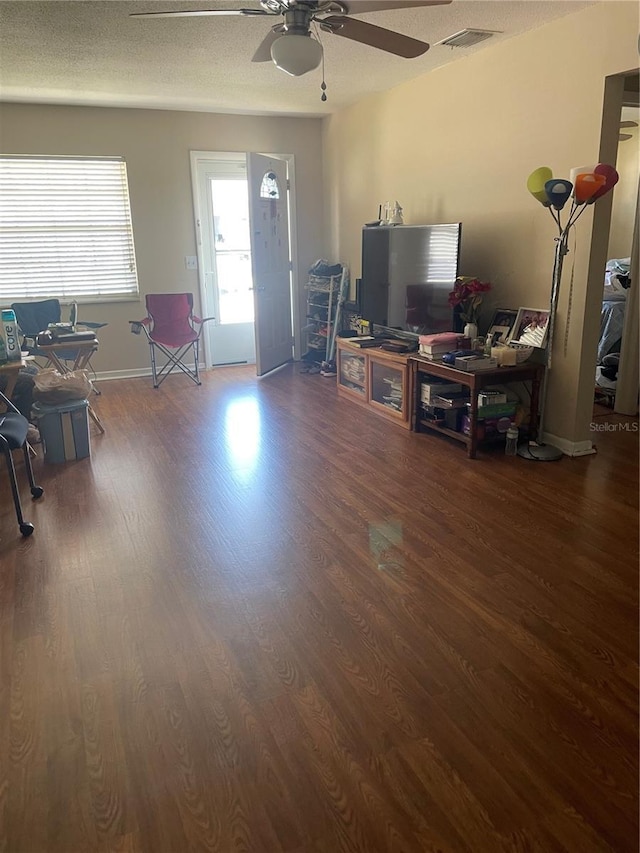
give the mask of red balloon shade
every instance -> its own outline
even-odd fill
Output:
[[[615,168],[607,164],[598,164],[594,169],[594,174],[600,176],[604,176],[605,180],[604,184],[586,201],[590,204],[594,202],[599,198],[603,196],[611,190],[619,180],[619,175]]]

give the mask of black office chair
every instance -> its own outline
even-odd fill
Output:
[[[0,391],[0,403],[4,403],[7,408],[7,412],[0,415],[0,449],[4,454],[10,481],[18,524],[21,534],[26,538],[34,532],[34,525],[24,520],[14,464],[12,454],[12,450],[23,449],[25,465],[33,499],[41,498],[44,489],[35,483],[27,441],[28,422],[6,396]]]

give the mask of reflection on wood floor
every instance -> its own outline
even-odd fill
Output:
[[[92,431],[92,459],[61,465],[34,464],[46,492],[39,504],[24,503],[37,532],[26,541],[18,533],[5,480],[0,505],[0,848],[8,853],[103,851],[237,851],[363,851],[523,851],[589,853],[637,849],[638,434],[623,429],[598,432],[599,455],[547,465],[504,456],[498,449],[469,461],[462,446],[438,435],[413,435],[336,396],[335,381],[289,368],[259,381],[248,367],[207,372],[201,389],[176,375],[155,392],[148,379],[104,382],[96,407],[107,429],[103,437]]]

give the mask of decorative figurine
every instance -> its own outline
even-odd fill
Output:
[[[403,210],[396,199],[395,205],[393,209],[390,213],[389,224],[392,225],[403,225]]]

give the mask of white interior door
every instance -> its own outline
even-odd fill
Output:
[[[289,235],[287,179],[287,162],[274,157],[248,153],[249,208],[251,227],[255,321],[256,368],[258,376],[263,375],[291,360],[293,351]]]

